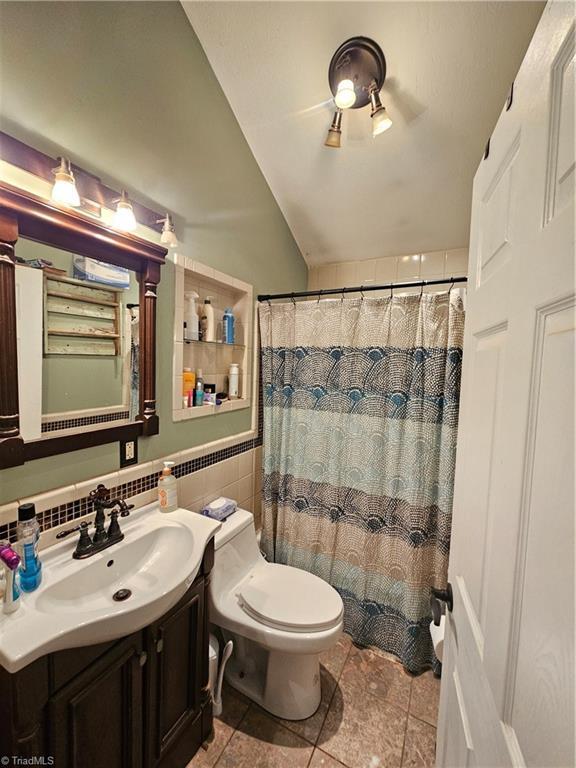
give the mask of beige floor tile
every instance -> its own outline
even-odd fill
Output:
[[[409,706],[412,678],[403,668],[400,664],[391,661],[373,650],[352,647],[342,673],[341,679],[347,683],[357,685],[376,696],[398,706],[407,711]]]
[[[188,764],[187,768],[213,768],[218,760],[237,727],[248,710],[250,703],[244,696],[224,683],[222,696],[223,700],[223,711],[221,717],[214,719],[214,738],[208,743],[208,749],[200,748],[194,757]]]
[[[402,768],[433,768],[435,764],[436,729],[428,724],[409,716],[408,720],[402,764]]]
[[[413,678],[412,685],[412,691],[410,705],[410,714],[424,721],[436,727],[439,702],[440,686],[440,680],[434,677],[432,671],[427,671],[421,675]]]
[[[309,768],[346,768],[344,765],[319,749],[315,749],[311,760],[309,764]]]
[[[251,707],[247,714],[225,748],[217,764],[218,768],[288,768],[307,768],[312,752],[313,746],[255,707]]]
[[[318,747],[351,768],[399,768],[401,760],[407,714],[399,708],[386,702],[354,684],[347,684],[342,678],[333,696],[328,713],[318,740]]]

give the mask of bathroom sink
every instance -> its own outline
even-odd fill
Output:
[[[0,615],[0,665],[10,672],[15,672],[47,653],[68,648],[110,641],[139,630],[157,619],[178,602],[193,582],[199,570],[206,545],[220,527],[220,523],[184,509],[162,514],[155,503],[134,512],[130,517],[120,520],[125,538],[121,542],[85,560],[76,560],[71,557],[76,544],[76,535],[42,552],[43,578],[41,586],[34,593],[23,594],[20,609],[12,615]]]

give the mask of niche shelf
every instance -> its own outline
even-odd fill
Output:
[[[173,367],[173,421],[182,421],[210,416],[216,417],[220,414],[251,407],[252,393],[253,337],[253,289],[251,285],[186,257],[176,257],[175,274],[174,348]],[[235,344],[226,344],[220,341],[184,341],[184,319],[185,295],[194,290],[199,296],[196,304],[200,310],[205,299],[208,295],[214,308],[217,340],[222,337],[222,316],[225,308],[231,307],[235,320]],[[202,369],[204,384],[214,384],[217,392],[228,391],[228,370],[231,363],[239,363],[239,399],[225,401],[220,405],[210,404],[194,407],[183,407],[183,369],[188,366],[193,372]]]

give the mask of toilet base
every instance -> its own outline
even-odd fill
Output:
[[[312,716],[320,704],[321,692],[319,654],[298,654],[267,650],[253,642],[232,633],[224,633],[225,637],[230,636],[234,641],[234,652],[225,671],[225,679],[234,688],[277,717],[288,720],[301,720]]]

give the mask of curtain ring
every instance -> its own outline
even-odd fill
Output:
[[[451,285],[449,291],[450,294],[451,292],[454,287],[454,279],[452,275],[451,278]]]
[[[319,305],[321,298],[321,297],[323,293],[323,289],[320,289],[318,293],[317,305]]]
[[[390,283],[389,288],[390,286],[390,297],[388,298],[392,299],[393,297],[393,283]]]
[[[341,299],[341,303],[343,303],[344,299],[344,295],[346,288],[344,287],[342,288]]]
[[[421,282],[421,286],[420,297],[421,298],[423,294],[423,289],[427,282],[425,280]]]
[[[267,303],[269,307],[270,309],[271,307],[271,302],[270,298],[268,298]]]
[[[296,306],[296,303],[294,293],[292,293],[291,297],[291,301],[294,307]]]
[[[361,299],[363,302],[364,298],[363,285],[360,286]]]

